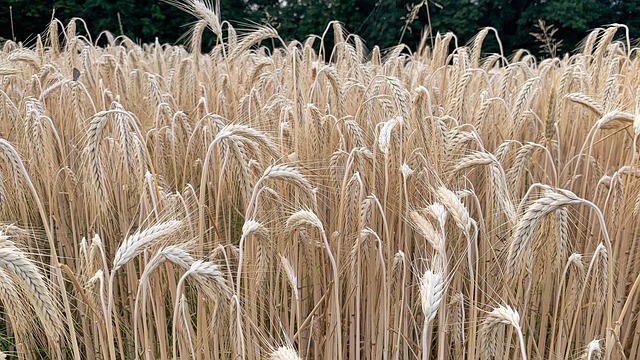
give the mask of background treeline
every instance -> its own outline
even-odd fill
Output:
[[[346,29],[361,36],[369,46],[378,45],[383,48],[397,44],[401,40],[414,49],[422,30],[430,25],[434,32],[454,31],[461,43],[467,42],[481,27],[492,26],[498,30],[507,54],[518,48],[539,49],[540,42],[530,33],[542,31],[537,27],[539,18],[558,29],[553,38],[563,39],[559,54],[573,49],[590,29],[612,23],[623,23],[629,26],[631,38],[640,37],[640,0],[440,0],[436,1],[372,0],[222,0],[221,5],[221,17],[238,27],[267,23],[275,27],[284,39],[303,39],[310,34],[321,34],[330,20],[338,20],[345,24]],[[177,42],[194,18],[172,6],[158,0],[32,0],[4,0],[0,10],[0,36],[9,40],[12,36],[9,8],[12,8],[15,38],[20,41],[33,40],[36,34],[43,32],[55,7],[55,16],[65,23],[72,17],[81,17],[86,21],[89,31],[95,35],[104,29],[119,35],[122,31],[126,35],[141,42],[153,41],[157,36],[160,42]],[[486,51],[497,50],[496,44],[488,42]],[[408,19],[411,23],[403,32]]]

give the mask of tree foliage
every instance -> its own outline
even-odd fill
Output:
[[[396,45],[400,39],[414,49],[424,30],[429,28],[434,32],[454,32],[459,43],[465,43],[483,27],[490,26],[497,29],[507,53],[519,48],[536,48],[536,38],[530,34],[538,30],[537,26],[539,19],[558,30],[553,36],[563,40],[563,48],[559,49],[559,53],[573,48],[586,34],[588,30],[610,23],[623,23],[629,25],[631,37],[640,35],[640,0],[413,0],[241,0],[221,2],[221,17],[237,27],[252,27],[265,22],[277,28],[283,40],[303,39],[312,34],[321,35],[331,20],[341,21],[348,30],[361,36],[370,49],[376,44],[383,48]],[[176,42],[195,19],[160,0],[67,0],[45,1],[6,0],[0,8],[0,37],[10,39],[14,35],[18,41],[33,41],[36,35],[44,31],[55,8],[55,17],[66,24],[71,17],[83,17],[92,33],[108,30],[117,35],[123,34],[141,42],[154,41],[156,37],[162,42]],[[487,44],[489,51],[497,50],[497,42]],[[10,24],[13,18],[13,33]]]

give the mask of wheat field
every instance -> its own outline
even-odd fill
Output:
[[[79,35],[82,19],[63,24],[56,20],[28,47],[7,40],[0,53],[0,355],[20,359],[399,359],[635,359],[640,357],[639,249],[640,179],[637,139],[640,134],[640,62],[625,27],[617,24],[592,31],[573,55],[539,60],[523,49],[510,56],[484,53],[483,42],[498,35],[490,28],[482,29],[466,47],[451,33],[426,36],[418,48],[368,49],[357,35],[347,34],[338,22],[329,23],[324,34],[286,43],[273,28],[235,29],[202,0],[188,0],[180,5],[197,17],[185,45],[143,44],[104,32],[95,37]],[[217,41],[212,51],[201,53],[203,32],[213,32]]]

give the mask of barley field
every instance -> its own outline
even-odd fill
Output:
[[[418,48],[371,49],[335,21],[324,34],[286,43],[273,28],[236,29],[200,0],[188,0],[181,7],[197,16],[186,45],[144,44],[110,34],[78,35],[85,24],[78,18],[65,25],[56,20],[28,47],[7,40],[0,52],[0,345],[4,357],[23,359],[394,359],[640,359],[639,245],[640,177],[637,140],[640,133],[640,61],[623,24],[608,26],[589,33],[580,49],[561,58],[537,59],[524,49],[511,55],[484,53],[483,41],[499,36],[490,28],[482,29],[468,45],[459,44],[453,33],[426,36]],[[204,31],[215,34],[216,45],[208,54],[200,51]]]

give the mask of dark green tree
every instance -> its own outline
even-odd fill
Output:
[[[530,33],[536,31],[539,18],[558,29],[554,36],[564,41],[560,52],[571,51],[591,29],[612,23],[628,24],[631,37],[635,39],[640,35],[640,0],[394,0],[248,0],[226,1],[222,0],[220,12],[222,19],[230,22],[240,32],[266,22],[276,27],[282,38],[303,40],[311,34],[321,35],[331,20],[340,20],[346,30],[361,36],[370,49],[375,45],[385,48],[398,44],[400,39],[410,47],[415,48],[424,30],[430,27],[433,33],[453,31],[461,44],[467,43],[482,27],[490,26],[497,29],[507,54],[519,48],[528,48],[537,53],[538,45]],[[0,37],[12,38],[10,21],[13,17],[15,38],[32,45],[36,35],[45,32],[55,7],[55,16],[65,24],[73,17],[84,18],[93,36],[105,29],[117,35],[124,34],[139,42],[150,42],[158,38],[160,42],[176,42],[196,19],[161,0],[6,0],[0,6]],[[483,49],[488,52],[497,51],[497,42],[489,35]],[[13,10],[12,18],[9,13],[10,5]],[[417,10],[409,18],[412,8]]]

